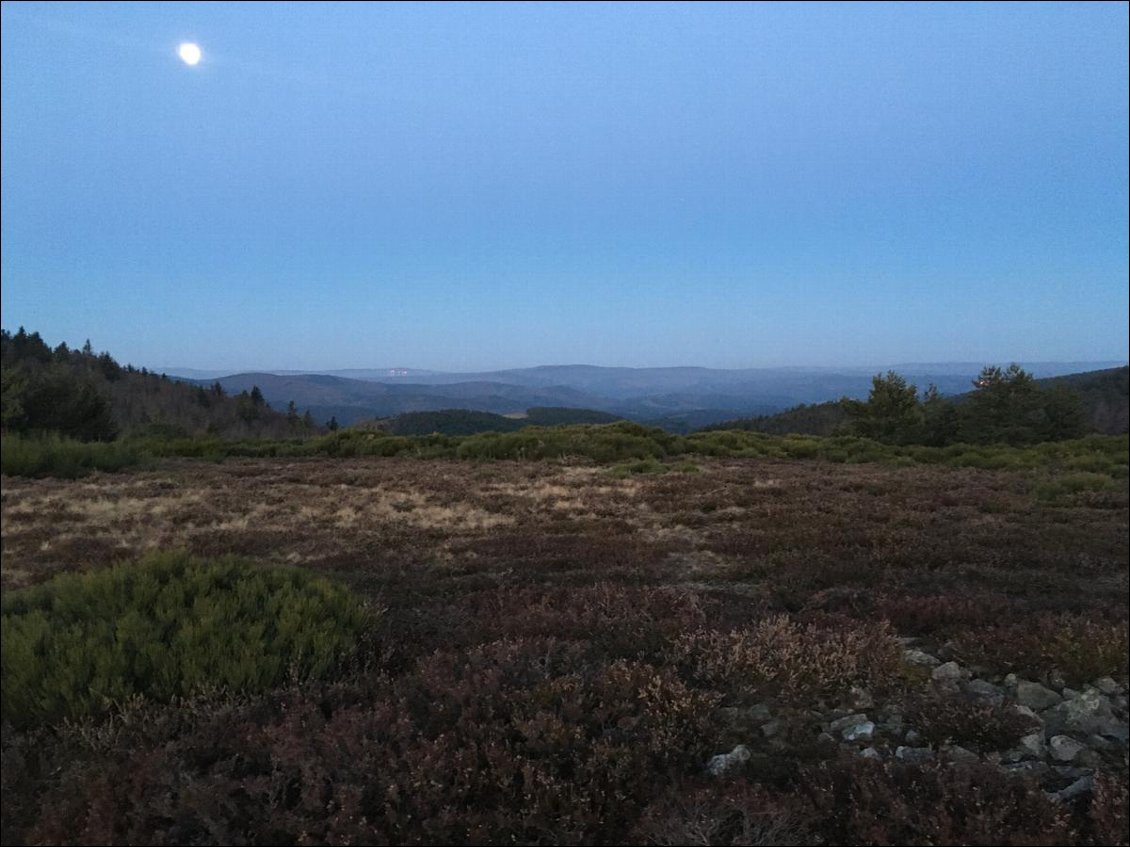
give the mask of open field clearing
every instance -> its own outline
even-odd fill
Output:
[[[323,681],[302,680],[254,694],[215,690],[163,705],[134,699],[74,724],[4,729],[5,842],[304,843],[930,843],[1112,843],[1126,840],[1128,513],[1125,480],[1079,481],[1077,473],[763,459],[697,459],[661,473],[634,473],[586,463],[317,458],[162,462],[153,468],[76,480],[4,478],[2,579],[6,598],[64,572],[96,573],[158,551],[182,550],[202,561],[233,554],[260,566],[296,566],[352,590],[373,614],[363,657]]]

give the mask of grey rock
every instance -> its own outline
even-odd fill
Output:
[[[1046,746],[1043,731],[1032,733],[1021,738],[1016,749],[1025,755],[1034,758],[1040,758],[1044,756],[1046,752]]]
[[[826,732],[821,732],[817,737],[817,741],[821,743],[828,744],[835,744],[836,742],[835,738],[830,734]]]
[[[1054,727],[1087,734],[1096,733],[1105,735],[1107,729],[1113,729],[1119,722],[1114,719],[1110,701],[1107,697],[1096,690],[1090,690],[1079,694],[1043,712],[1046,722]]]
[[[866,689],[859,686],[852,686],[849,692],[848,701],[853,709],[858,710],[871,708],[874,704],[873,698],[870,692]]]
[[[1052,767],[1052,771],[1062,778],[1072,780],[1085,776],[1094,774],[1091,768],[1068,765],[1057,765]]]
[[[881,761],[883,757],[879,750],[874,747],[867,747],[856,754],[861,758]]]
[[[1008,673],[1003,680],[1003,685],[1010,689],[1014,689],[1018,685],[1019,679],[1015,673]]]
[[[1061,672],[1057,670],[1053,670],[1046,675],[1046,681],[1048,686],[1061,691],[1065,686],[1066,682]]]
[[[1064,788],[1056,792],[1048,792],[1049,798],[1055,801],[1064,802],[1074,799],[1074,798],[1093,791],[1094,779],[1092,775],[1085,775],[1080,777]]]
[[[920,733],[912,728],[907,730],[904,737],[907,744],[913,746],[921,743],[922,737]]]
[[[995,704],[999,704],[1003,702],[1004,698],[1004,693],[1002,689],[982,679],[972,679],[966,684],[965,688],[966,692],[984,701]]]
[[[781,721],[775,719],[764,723],[760,728],[760,729],[765,738],[773,738],[779,734],[783,726]]]
[[[934,751],[928,747],[920,747],[898,746],[895,751],[895,755],[899,760],[912,763],[922,763],[933,761],[935,757]]]
[[[750,707],[747,712],[749,719],[754,722],[761,722],[770,720],[772,716],[768,705],[764,703],[757,703]]]
[[[935,667],[940,664],[940,660],[934,656],[917,649],[905,649],[903,655],[905,661],[910,664],[922,667]]]
[[[828,725],[828,731],[832,733],[841,732],[848,728],[869,721],[868,716],[864,713],[855,713],[840,718],[833,721]]]
[[[1014,764],[1004,766],[1004,769],[1009,772],[1030,774],[1040,781],[1046,778],[1051,772],[1051,768],[1046,762],[1030,760]]]
[[[1024,716],[1028,718],[1034,723],[1042,726],[1044,722],[1042,718],[1030,707],[1016,703],[1012,704],[1012,710],[1016,713]]]
[[[1045,709],[1060,703],[1062,699],[1060,695],[1038,683],[1025,680],[1018,680],[1016,687],[1016,699],[1018,704],[1037,711]]]
[[[1094,686],[1102,693],[1109,696],[1114,696],[1122,693],[1122,686],[1109,676],[1100,678],[1094,682]]]
[[[955,681],[960,680],[963,676],[963,672],[960,666],[954,661],[949,661],[934,668],[931,674],[932,679],[938,681]]]
[[[730,753],[714,755],[706,764],[707,771],[714,776],[720,776],[738,767],[749,760],[751,755],[746,745],[737,745]]]
[[[1120,723],[1112,721],[1102,728],[1101,735],[1114,740],[1120,743],[1125,747],[1130,740],[1130,726],[1124,723]]]
[[[968,764],[980,761],[980,756],[976,753],[958,745],[949,745],[941,751],[944,758],[952,762],[959,764]]]
[[[869,741],[874,737],[875,724],[870,720],[844,728],[842,732],[843,739],[848,742]]]
[[[1113,750],[1116,745],[1111,741],[1101,735],[1095,734],[1091,734],[1086,740],[1086,745],[1091,749],[1097,751],[1104,751]]]
[[[1068,736],[1062,735],[1058,735],[1053,737],[1049,740],[1048,745],[1051,755],[1056,760],[1062,762],[1071,762],[1079,753],[1085,749],[1084,745]]]

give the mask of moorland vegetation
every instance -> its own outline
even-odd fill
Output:
[[[1080,432],[1073,406],[1010,368],[954,406],[950,423],[969,440],[930,444],[937,408],[894,375],[878,376],[870,399],[843,411],[851,432],[825,437],[728,430],[680,435],[630,422],[521,428],[508,433],[398,435],[381,429],[297,430],[284,413],[261,430],[132,431],[91,370],[100,357],[80,352],[76,360],[6,368],[2,520],[3,704],[0,767],[3,843],[287,844],[336,843],[437,844],[1127,844],[1129,438]],[[59,427],[28,428],[25,400],[56,381],[109,398],[112,441]],[[197,389],[126,370],[166,400]],[[974,420],[995,428],[991,438],[967,435]],[[238,398],[222,398],[220,418],[236,413]]]

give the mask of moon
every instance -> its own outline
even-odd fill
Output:
[[[200,48],[197,44],[190,42],[183,42],[178,47],[177,52],[182,61],[189,66],[196,66],[201,60],[202,56],[202,52]]]

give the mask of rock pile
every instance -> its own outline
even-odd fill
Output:
[[[778,715],[765,702],[746,709],[723,708],[722,715],[733,730],[749,740],[731,752],[712,757],[706,768],[717,776],[733,770],[752,758],[751,748],[766,745],[771,753],[787,751],[788,739],[810,730],[831,754],[848,749],[865,758],[920,763],[939,761],[957,766],[984,761],[1009,771],[1034,775],[1054,799],[1065,801],[1091,791],[1094,771],[1104,769],[1125,772],[1130,768],[1127,688],[1108,676],[1074,690],[1055,672],[1039,680],[1022,679],[1016,675],[994,676],[987,670],[944,660],[926,651],[908,646],[903,655],[906,662],[930,677],[926,687],[933,696],[960,698],[1005,709],[1027,720],[1032,730],[1007,749],[973,749],[953,743],[928,744],[920,730],[908,723],[902,703],[880,703],[867,691],[856,686],[846,693],[837,708],[799,712],[782,710]]]

